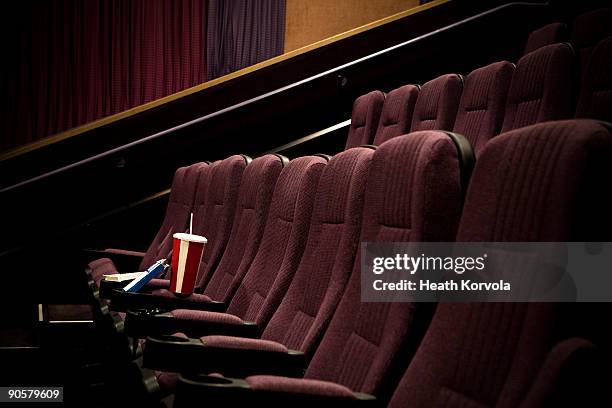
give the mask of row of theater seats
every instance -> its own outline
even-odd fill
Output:
[[[379,91],[374,91],[357,99],[354,106],[350,132],[346,144],[346,148],[372,143],[377,145],[394,136],[412,131],[435,129],[450,130],[467,136],[477,154],[492,136],[537,122],[575,117],[612,120],[610,108],[611,71],[610,51],[612,47],[612,37],[605,37],[592,47],[578,49],[581,59],[577,59],[574,48],[568,43],[546,43],[555,39],[542,35],[548,32],[546,27],[531,34],[526,49],[527,53],[514,65],[504,60],[472,71],[465,77],[455,74],[444,75],[422,85],[405,85],[386,94]],[[578,87],[580,93],[576,104],[575,94]],[[563,27],[558,22],[549,27]]]
[[[164,393],[176,390],[177,372],[222,373],[214,376],[184,376],[178,384],[177,404],[186,407],[193,398],[204,398],[203,403],[270,401],[274,403],[331,402],[350,405],[371,400],[370,394],[395,406],[466,405],[540,405],[570,359],[594,350],[590,341],[577,338],[569,321],[562,330],[552,325],[568,306],[556,304],[439,304],[433,313],[429,305],[402,303],[360,303],[360,241],[602,241],[610,222],[604,199],[596,200],[597,191],[588,189],[604,182],[612,146],[610,127],[592,120],[562,120],[573,116],[610,120],[611,37],[600,41],[585,65],[577,106],[573,109],[574,54],[569,44],[532,45],[540,31],[531,36],[525,54],[515,66],[505,60],[476,70],[465,77],[447,74],[420,87],[409,84],[387,94],[376,91],[355,100],[346,151],[333,156],[306,156],[289,161],[276,154],[253,159],[238,155],[211,164],[201,163],[177,170],[164,223],[142,261],[141,268],[170,255],[170,236],[186,229],[190,211],[194,213],[194,231],[210,239],[198,273],[198,294],[179,299],[167,290],[168,280],[154,280],[143,294],[109,293],[111,307],[126,314],[125,331],[136,337],[147,337],[143,364],[158,370],[157,379]],[[104,273],[117,273],[114,263],[108,258],[90,262],[90,274],[97,288]],[[354,147],[369,143],[380,146]]]

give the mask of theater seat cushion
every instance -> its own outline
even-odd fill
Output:
[[[191,301],[195,303],[207,303],[213,301],[209,296],[202,294],[193,293],[187,297],[182,297],[179,299]],[[166,298],[178,298],[174,293],[167,289],[157,289],[152,292],[152,294],[158,296]]]
[[[288,353],[288,348],[281,344],[276,342],[266,340],[235,337],[231,336],[212,335],[210,336],[204,336],[200,338],[203,344],[208,347],[226,348],[233,349],[243,349],[265,351],[283,353]]]
[[[245,322],[237,316],[227,313],[220,313],[204,311],[184,309],[177,309],[170,312],[173,317],[177,319],[207,322],[232,325],[241,325]]]
[[[301,379],[264,375],[246,377],[247,382],[252,389],[256,391],[266,391],[290,393],[346,398],[355,398],[354,393],[347,387],[331,382],[307,379]]]

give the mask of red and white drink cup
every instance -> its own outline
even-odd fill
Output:
[[[173,239],[172,271],[170,289],[174,294],[187,296],[193,293],[198,271],[204,248],[208,240],[204,237],[199,235],[184,233],[174,233]]]

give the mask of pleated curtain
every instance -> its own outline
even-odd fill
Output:
[[[283,53],[284,45],[285,17],[285,0],[208,0],[207,27],[207,79],[212,79],[268,59]]]

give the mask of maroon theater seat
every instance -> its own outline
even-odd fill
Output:
[[[327,329],[302,379],[296,379],[274,376],[251,376],[243,380],[230,380],[232,385],[222,397],[233,403],[239,403],[243,397],[261,404],[267,402],[275,406],[281,403],[313,404],[321,397],[324,403],[330,404],[337,398],[359,399],[365,396],[357,393],[378,393],[395,363],[394,356],[405,355],[409,335],[416,335],[416,321],[423,317],[413,303],[373,303],[361,302],[360,256],[358,252],[348,285]],[[465,143],[454,143],[462,137],[438,131],[422,131],[392,139],[381,145],[374,154],[366,187],[361,242],[386,241],[448,241],[454,238],[460,213],[461,201],[461,167],[459,149],[466,147]],[[202,399],[215,398],[205,381],[195,383],[184,379],[176,397],[177,406],[189,406],[188,401],[199,395]]]
[[[426,83],[422,86],[416,102],[411,124],[410,131],[429,130],[451,130],[453,127],[463,87],[463,79],[461,75],[453,74],[445,74]]]
[[[612,34],[612,26],[609,21],[612,21],[612,11],[608,8],[602,8],[585,13],[577,17],[574,22],[571,35],[571,42],[577,51],[581,75],[583,78],[592,53],[595,47],[599,42]]]
[[[510,242],[550,241],[557,242],[599,240],[601,231],[609,233],[608,207],[596,204],[597,190],[590,191],[589,187],[600,188],[610,170],[610,159],[612,152],[612,137],[605,127],[593,121],[579,120],[540,124],[516,130],[494,138],[483,151],[476,165],[466,199],[457,237],[457,241]],[[539,382],[552,383],[573,354],[593,347],[589,342],[582,340],[566,340],[556,346],[555,332],[560,324],[568,324],[560,303],[475,303],[440,303],[428,331],[391,400],[391,407],[457,406],[494,407],[541,406],[549,389]]]
[[[353,261],[358,250],[364,202],[365,187],[374,150],[370,148],[355,148],[333,156],[321,178],[307,245],[299,267],[283,300],[263,332],[261,338],[281,343],[286,347],[304,352],[309,360],[319,342],[344,291],[353,266]]]
[[[589,118],[602,120],[612,122],[612,36],[605,39],[599,43],[593,52],[586,69],[586,75],[583,77],[580,96],[577,107],[576,114],[576,118]]]
[[[374,91],[361,96],[356,99],[353,106],[350,126],[345,149],[351,148],[366,144],[370,144],[373,142],[385,98],[385,94],[380,91]]]
[[[490,138],[499,133],[503,122],[505,105],[509,87],[515,67],[511,62],[501,61],[476,69],[464,78],[464,86],[454,126],[453,131],[466,137],[471,144],[477,157]]]
[[[512,80],[508,94],[502,131],[504,132],[542,122],[570,118],[572,111],[572,97],[574,78],[573,72],[574,60],[574,54],[570,45],[566,43],[560,43],[543,47],[524,56],[518,62]]]
[[[527,54],[544,46],[567,41],[569,38],[568,28],[565,24],[556,22],[544,26],[532,32],[529,36],[526,43],[524,54]]]
[[[380,119],[373,143],[375,145],[379,145],[392,138],[409,132],[416,101],[421,87],[417,85],[406,85],[393,90],[387,94],[384,102]]]
[[[175,173],[171,188],[169,200],[164,219],[161,226],[146,253],[141,253],[110,248],[105,250],[110,254],[116,253],[136,256],[142,258],[139,269],[143,271],[159,259],[167,257],[172,248],[172,235],[177,232],[184,232],[188,226],[191,212],[194,204],[196,190],[203,172],[207,171],[209,165],[205,163],[198,163],[190,166],[179,168]],[[104,274],[114,274],[119,272],[110,258],[101,258],[89,263],[90,275],[98,285]]]

